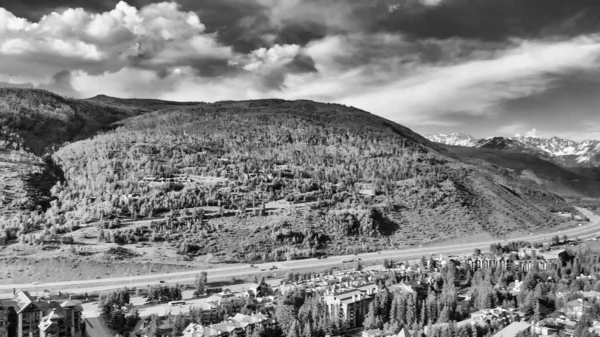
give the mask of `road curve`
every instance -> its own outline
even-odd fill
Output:
[[[285,272],[316,267],[332,266],[342,264],[344,260],[357,258],[356,254],[343,256],[332,256],[325,259],[308,259],[283,262],[258,264],[253,268],[246,264],[229,267],[160,274],[154,274],[126,277],[71,281],[35,284],[16,284],[0,285],[0,294],[5,294],[11,292],[13,288],[31,291],[41,291],[46,289],[56,291],[85,293],[86,292],[107,291],[125,287],[140,287],[162,283],[192,283],[196,275],[202,272],[207,272],[209,281],[225,280],[259,273],[261,269],[269,269],[274,265],[278,266],[276,272],[281,270]],[[453,255],[470,253],[476,248],[486,252],[491,244],[501,242],[502,240],[490,241],[432,247],[412,248],[406,249],[382,251],[377,253],[370,253],[358,254],[362,262],[374,261],[383,259],[404,260],[418,259],[422,256],[428,256],[432,254],[440,254]],[[579,237],[583,239],[592,237],[600,233],[600,217],[585,209],[577,208],[589,218],[591,222],[586,222],[583,226],[550,233],[525,236],[517,238],[511,238],[510,241],[522,241],[539,242],[546,241],[554,235],[566,235],[570,238]]]

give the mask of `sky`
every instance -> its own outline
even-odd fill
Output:
[[[558,136],[575,140],[600,139],[600,24],[600,1],[590,0],[181,0],[175,2],[160,2],[149,0],[0,0],[0,86],[36,87],[68,96],[85,98],[101,94],[119,97],[154,98],[183,101],[211,101],[267,98],[306,99],[352,105],[409,127],[422,134],[461,132],[477,137],[522,135],[544,137]]]

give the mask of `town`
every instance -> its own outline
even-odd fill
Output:
[[[194,284],[131,289],[99,294],[73,294],[45,292],[36,295],[17,289],[8,298],[0,299],[0,337],[63,337],[104,336],[174,337],[281,336],[352,336],[373,337],[396,336],[518,337],[533,336],[596,336],[600,334],[600,254],[595,241],[581,242],[555,237],[544,245],[519,242],[492,245],[485,254],[476,248],[472,254],[457,256],[432,255],[411,261],[393,261],[385,259],[379,265],[363,266],[357,258],[346,271],[336,267],[321,273],[288,273],[283,279],[261,278],[249,283],[218,287],[206,283],[206,274],[197,275]]]

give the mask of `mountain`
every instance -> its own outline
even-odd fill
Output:
[[[446,147],[449,151],[465,161],[475,165],[487,167],[491,165],[508,169],[522,178],[531,180],[538,184],[543,189],[565,197],[600,197],[600,172],[594,172],[580,169],[579,171],[565,168],[550,160],[542,157],[534,153],[520,152],[514,152],[492,148],[462,147],[451,146],[447,145]]]
[[[55,183],[62,179],[60,168],[54,165],[48,155],[66,143],[88,138],[98,133],[107,131],[112,128],[113,123],[149,110],[144,110],[142,105],[136,108],[98,103],[93,100],[80,100],[65,98],[47,91],[34,89],[0,88],[0,215],[11,214],[20,209],[33,209],[37,205],[47,206],[51,199],[50,190]]]
[[[447,145],[472,147],[475,146],[478,140],[471,136],[455,132],[447,135],[445,134],[431,135],[427,135],[424,137],[433,142],[439,143]]]
[[[565,167],[596,167],[600,166],[600,141],[596,140],[587,140],[580,142],[554,137],[548,139],[532,137],[514,137],[510,138],[502,137],[492,137],[478,140],[470,136],[457,133],[454,133],[449,136],[443,134],[437,135],[428,135],[427,138],[434,142],[446,145],[455,146],[476,147],[481,148],[503,150],[514,152],[533,154],[545,159],[549,159]],[[454,137],[450,136],[458,135]]]
[[[500,137],[495,137],[491,138],[483,139],[477,141],[474,147],[486,149],[504,150],[505,151],[519,153],[526,153],[543,157],[548,157],[547,153],[534,146],[520,141],[515,139]]]
[[[586,140],[581,142],[577,142],[556,137],[548,139],[527,137],[520,137],[516,139],[521,142],[535,147],[547,153],[554,158],[554,160],[566,166],[571,166],[575,167],[579,166],[590,167],[596,167],[600,165],[600,141],[594,140]]]
[[[47,145],[31,155],[52,152],[48,159],[35,164],[60,177],[48,191],[50,199],[45,205],[18,205],[24,212],[0,218],[0,224],[12,239],[18,236],[25,242],[32,239],[24,234],[40,230],[33,240],[55,240],[66,235],[91,246],[106,242],[123,244],[134,250],[141,241],[156,246],[158,250],[189,256],[209,256],[220,261],[269,261],[314,255],[317,251],[336,254],[413,245],[473,235],[497,237],[557,225],[564,220],[551,213],[558,211],[577,212],[561,198],[540,188],[536,183],[492,166],[482,167],[463,161],[440,145],[432,142],[403,126],[361,110],[341,105],[271,99],[209,103],[181,103],[152,100],[126,100],[103,96],[82,100],[71,100],[32,91],[33,98],[17,101],[28,107],[23,114],[52,121],[61,132],[47,135]],[[11,124],[9,128],[27,144],[42,144],[46,130],[29,130],[20,124]],[[70,124],[80,121],[79,128],[74,130]],[[5,94],[14,102],[13,93]]]

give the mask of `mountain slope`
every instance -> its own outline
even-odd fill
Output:
[[[50,189],[62,176],[60,170],[45,156],[65,143],[87,138],[97,133],[109,130],[114,122],[137,115],[138,112],[128,108],[102,105],[82,100],[68,99],[46,91],[30,89],[0,88],[0,215],[13,213],[23,209],[33,209],[37,205],[47,206],[51,198]]]
[[[549,157],[546,152],[532,145],[513,139],[501,137],[492,137],[494,138],[482,139],[476,142],[474,147],[478,148],[489,149],[502,150],[510,152],[519,153],[523,153],[530,154],[545,158]]]
[[[267,254],[267,259],[277,259],[286,254],[307,254],[316,249],[337,253],[376,247],[385,248],[435,241],[477,233],[499,235],[555,225],[560,221],[549,212],[573,209],[560,198],[536,188],[535,184],[491,169],[485,170],[458,161],[444,149],[402,126],[360,110],[339,105],[304,101],[258,100],[173,107],[124,120],[116,130],[63,147],[52,157],[64,170],[67,182],[55,191],[59,198],[55,211],[64,215],[66,221],[81,223],[123,214],[142,219],[174,209],[182,216],[196,220],[177,220],[177,214],[134,233],[124,229],[114,235],[128,242],[150,240],[148,232],[170,242],[183,241],[181,250],[195,254],[226,253],[231,259],[246,259],[245,252],[254,251]]]
[[[537,183],[542,188],[562,196],[575,197],[589,196],[592,197],[600,197],[600,175],[584,174],[587,172],[574,172],[563,167],[547,159],[543,159],[533,154],[503,151],[495,149],[446,146],[449,151],[465,161],[471,162],[476,165],[481,165],[485,166],[488,163],[510,169],[523,178],[531,180]]]

